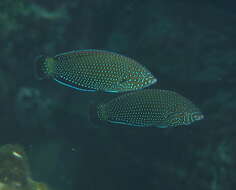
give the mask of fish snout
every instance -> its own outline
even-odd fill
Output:
[[[204,119],[204,115],[200,112],[196,112],[192,114],[192,120],[194,121],[198,121]]]
[[[151,74],[150,74],[146,76],[145,75],[144,79],[145,83],[144,81],[145,86],[149,86],[157,82],[157,79]]]

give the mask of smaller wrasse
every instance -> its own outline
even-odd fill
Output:
[[[92,50],[84,50],[72,51],[57,55],[53,57],[39,56],[36,61],[36,74],[39,79],[50,78],[56,81],[61,84],[78,90],[85,91],[92,91],[115,92],[123,92],[132,91],[144,88],[154,84],[157,80],[151,73],[149,70],[136,61],[120,54],[102,50]]]
[[[92,120],[96,122],[103,123],[117,124],[134,127],[157,127],[161,128],[182,126],[186,126],[196,121],[202,120],[204,117],[200,110],[195,106],[192,102],[181,95],[175,92],[167,90],[151,89],[145,89],[140,91],[132,92],[119,96],[103,104],[101,104],[92,107],[91,112],[91,116]]]

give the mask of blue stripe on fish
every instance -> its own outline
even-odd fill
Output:
[[[103,92],[112,93],[119,93],[119,91],[115,90],[106,90]]]
[[[118,121],[112,121],[108,120],[108,122],[115,124],[119,124],[126,125],[133,127],[147,127],[145,125],[131,124],[126,122]]]
[[[90,92],[94,92],[97,90],[89,89],[85,89],[77,87],[74,86],[63,82],[56,79],[54,79],[55,81],[65,86],[75,89],[81,91]]]
[[[113,124],[117,124],[126,125],[130,127],[141,127],[139,128],[146,127],[153,127],[164,128],[168,128],[168,125],[163,123],[158,124],[158,123],[151,125],[146,125],[132,124],[128,123],[123,121],[124,122],[120,121],[111,121],[109,120],[107,121]]]

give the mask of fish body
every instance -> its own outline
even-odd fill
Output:
[[[145,89],[140,91],[132,92],[119,96],[111,100],[106,103],[97,105],[94,112],[92,112],[93,118],[99,121],[103,121],[114,124],[120,124],[128,126],[139,127],[158,127],[162,128],[171,127],[175,127],[181,125],[189,125],[195,121],[203,119],[203,115],[199,109],[192,102],[181,95],[175,92],[167,90],[151,89]]]
[[[102,50],[81,50],[77,51],[73,51],[57,55],[53,57],[49,57],[43,56],[39,57],[36,62],[36,71],[39,79],[47,78],[51,78],[63,85],[79,90],[86,91],[94,91],[117,92],[124,92],[136,90],[144,88],[154,84],[157,80],[151,73],[149,70],[136,61],[128,57],[121,55],[120,54]]]

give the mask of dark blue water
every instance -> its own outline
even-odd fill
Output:
[[[83,190],[146,190],[231,190],[235,189],[236,165],[235,139],[236,131],[234,118],[236,111],[235,87],[236,57],[236,1],[207,0],[203,1],[171,0],[96,0],[90,1],[86,0],[71,1],[59,0],[45,1],[33,1],[1,0],[0,5],[0,61],[0,112],[1,129],[0,140],[1,145],[10,144],[19,144],[25,147],[31,172],[30,177],[37,181],[47,183],[52,189]],[[157,77],[158,82],[150,88],[168,89],[178,92],[192,101],[200,108],[205,116],[204,120],[194,123],[187,127],[161,129],[157,128],[150,128],[108,127],[92,123],[89,116],[89,108],[91,104],[105,101],[117,96],[117,94],[93,93],[80,92],[58,84],[50,80],[36,80],[34,73],[34,63],[36,56],[43,54],[50,56],[76,49],[93,49],[91,48],[109,50],[124,54],[137,60],[147,67]],[[0,184],[5,175],[0,167]]]

